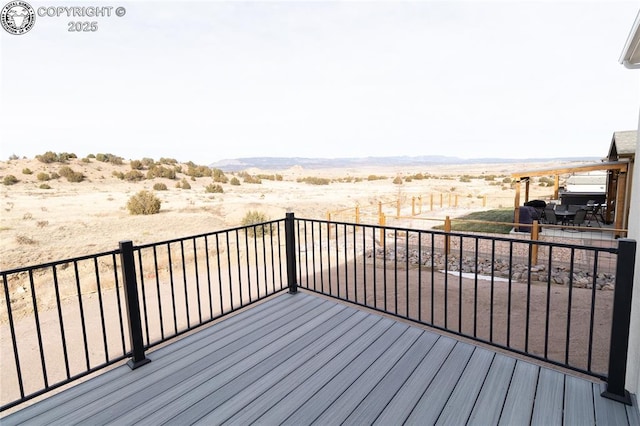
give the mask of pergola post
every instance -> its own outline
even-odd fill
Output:
[[[626,224],[624,220],[624,214],[626,202],[626,173],[622,171],[618,173],[617,186],[616,204],[615,211],[615,220],[614,229],[621,229],[626,228]],[[622,237],[621,232],[617,231],[615,233],[615,237]]]
[[[604,222],[608,224],[613,223],[613,214],[616,198],[616,192],[617,178],[619,171],[615,170],[609,170],[607,178],[607,187],[606,202],[604,216]]]
[[[519,177],[515,182],[515,190],[514,211],[514,223],[517,224],[519,223],[519,216],[520,194],[520,184],[521,182]]]

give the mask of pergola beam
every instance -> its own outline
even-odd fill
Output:
[[[567,174],[581,172],[585,172],[603,170],[614,170],[627,171],[628,166],[628,162],[624,161],[617,161],[615,162],[609,162],[593,163],[585,165],[569,167],[542,169],[531,171],[513,173],[511,174],[512,178],[519,178],[532,177]]]
[[[554,199],[559,199],[559,181],[560,175],[565,174],[605,170],[607,171],[607,180],[606,203],[604,214],[605,223],[614,223],[615,229],[623,229],[627,224],[624,215],[624,206],[626,205],[627,183],[626,175],[630,164],[626,161],[612,161],[579,165],[579,166],[542,169],[531,171],[512,173],[511,175],[515,182],[514,217],[514,222],[519,224],[519,212],[521,192],[521,182],[525,181],[525,204],[528,200],[529,196],[529,186],[531,177],[547,176],[554,175]]]

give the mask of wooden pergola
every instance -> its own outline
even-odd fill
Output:
[[[512,173],[512,177],[515,181],[514,222],[519,224],[519,210],[521,194],[521,183],[525,183],[523,204],[529,201],[529,185],[531,177],[549,176],[552,175],[555,177],[554,186],[554,199],[558,199],[559,193],[559,181],[560,175],[574,173],[607,170],[607,178],[606,201],[603,214],[606,223],[614,223],[615,229],[623,229],[627,224],[626,209],[627,179],[627,175],[629,163],[625,161],[612,161],[587,164],[576,166],[546,169],[531,171]]]

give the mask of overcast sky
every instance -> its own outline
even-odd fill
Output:
[[[33,8],[67,6],[113,6],[110,17],[36,16],[35,26],[25,35],[12,35],[0,28],[0,159],[14,155],[31,157],[49,150],[73,152],[80,156],[98,152],[117,154],[128,159],[169,157],[204,164],[227,158],[261,156],[348,157],[403,155],[444,155],[471,158],[494,157],[514,158],[606,155],[613,131],[637,129],[640,104],[640,74],[619,64],[619,58],[639,8],[638,1],[396,1],[128,2],[30,2]],[[69,32],[70,22],[97,21],[96,32]],[[124,17],[114,16],[118,5],[127,8]]]

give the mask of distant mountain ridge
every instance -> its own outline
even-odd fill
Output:
[[[299,166],[308,169],[357,167],[370,166],[409,166],[434,165],[487,164],[518,163],[526,162],[531,163],[549,162],[554,161],[570,162],[599,161],[601,157],[571,157],[514,159],[504,158],[488,158],[466,159],[448,156],[391,156],[387,157],[332,158],[282,157],[251,157],[231,159],[225,159],[212,163],[210,167],[232,172],[252,168],[279,170],[287,169],[295,166]]]

